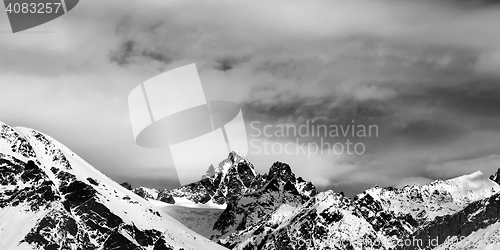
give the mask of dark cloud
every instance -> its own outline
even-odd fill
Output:
[[[48,23],[42,28],[56,32],[0,37],[0,82],[3,93],[0,109],[0,120],[11,124],[39,128],[59,139],[106,174],[137,185],[141,183],[159,185],[162,181],[152,176],[165,169],[167,185],[178,185],[171,177],[174,169],[168,151],[151,151],[134,145],[127,108],[127,94],[138,84],[162,72],[190,63],[196,63],[208,97],[215,100],[228,100],[241,104],[246,122],[259,121],[273,125],[287,123],[298,125],[313,119],[321,124],[347,125],[353,123],[379,125],[379,137],[361,139],[367,146],[366,154],[358,157],[320,155],[310,159],[297,155],[249,156],[263,173],[275,160],[288,161],[300,175],[315,182],[319,188],[345,189],[350,195],[374,184],[393,186],[403,183],[457,175],[473,168],[466,160],[485,158],[500,147],[499,119],[500,73],[500,37],[497,25],[500,21],[500,6],[475,1],[471,4],[458,1],[367,1],[363,0],[298,2],[257,0],[252,2],[218,1],[174,1],[166,2],[116,1],[86,1],[57,21]],[[463,167],[459,171],[449,166],[455,163]],[[285,143],[292,138],[280,138],[276,142]],[[440,172],[441,167],[450,171],[446,176]],[[491,157],[484,160],[493,162],[497,158]],[[317,137],[308,139],[317,143]],[[0,24],[7,31],[7,24]]]
[[[433,98],[443,104],[444,108],[458,113],[465,116],[481,117],[486,118],[490,117],[500,118],[500,110],[496,107],[500,107],[500,80],[477,79],[475,82],[466,83],[452,88],[444,88],[436,87],[427,89],[426,93]]]
[[[111,62],[115,63],[121,66],[125,66],[129,64],[138,64],[137,60],[143,59],[157,61],[165,64],[169,64],[172,61],[169,56],[161,52],[144,49],[137,49],[138,46],[136,44],[133,40],[129,40],[122,43],[117,51],[112,51],[109,56]],[[144,62],[144,64],[148,65],[148,62]]]
[[[215,68],[222,71],[227,71],[232,69],[238,65],[239,64],[248,60],[248,58],[246,57],[241,57],[239,58],[231,56],[224,56],[226,57],[222,57],[215,60],[217,64],[217,65]]]
[[[445,121],[431,120],[413,120],[408,122],[399,128],[395,128],[395,132],[388,136],[395,136],[401,140],[405,140],[409,143],[412,143],[422,145],[426,145],[438,143],[439,144],[446,144],[451,142],[454,140],[459,139],[461,135],[464,131],[460,126],[454,123]]]
[[[114,51],[110,53],[110,59],[111,61],[116,63],[119,65],[125,65],[129,63],[129,58],[133,56],[135,54],[134,51],[134,45],[135,45],[134,41],[129,40],[129,41],[124,42],[117,51]]]

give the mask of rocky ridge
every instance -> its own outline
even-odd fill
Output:
[[[0,241],[0,249],[150,249],[154,250],[177,249],[224,249],[193,232],[161,211],[151,204],[108,178],[84,161],[63,145],[52,138],[35,130],[24,128],[15,128],[0,122],[0,239],[9,239]]]
[[[162,192],[177,197],[187,197],[191,200],[207,202],[217,201],[215,193],[223,194],[221,201],[228,206],[213,226],[213,233],[209,238],[230,249],[395,249],[431,249],[442,246],[452,247],[466,244],[462,240],[482,230],[493,230],[498,220],[499,171],[488,179],[480,172],[447,180],[437,180],[425,185],[415,185],[398,188],[375,186],[352,198],[347,197],[340,193],[329,191],[317,194],[313,184],[295,176],[288,164],[276,161],[265,175],[256,174],[251,164],[236,152],[232,152],[210,175],[208,170],[204,180],[178,189],[174,192]],[[200,188],[205,195],[200,197]],[[249,168],[253,171],[241,171]],[[494,230],[500,232],[500,226]],[[239,162],[242,169],[238,171]]]

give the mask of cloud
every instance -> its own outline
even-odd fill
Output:
[[[500,167],[500,155],[492,154],[494,155],[483,156],[475,158],[470,159],[456,160],[447,161],[440,163],[436,164],[432,164],[427,167],[428,172],[432,173],[432,175],[437,177],[446,179],[471,173],[471,170],[481,171],[487,176],[494,175]]]
[[[121,4],[116,13],[111,15],[103,11],[94,11],[84,23],[101,22],[98,35],[108,41],[104,43],[105,47],[115,45],[106,54],[110,61],[129,68],[139,67],[160,72],[171,68],[186,60],[196,61],[202,70],[202,77],[214,77],[213,86],[220,91],[229,85],[239,89],[238,94],[239,100],[264,102],[273,99],[277,101],[286,102],[298,97],[305,98],[322,96],[335,97],[338,105],[351,100],[363,101],[393,97],[409,85],[418,84],[429,75],[433,75],[432,83],[443,78],[435,75],[445,71],[475,71],[475,64],[484,71],[491,60],[484,56],[496,50],[499,39],[490,23],[496,23],[498,9],[477,8],[473,11],[460,5],[412,1],[393,2],[381,1],[317,1],[313,2],[265,1],[240,2],[222,1],[207,2],[203,1],[186,2],[176,1],[144,5],[131,0],[126,4]],[[116,7],[113,1],[103,5],[103,9]],[[75,22],[80,22],[84,15],[80,14]],[[90,8],[90,4],[82,7]]]
[[[331,179],[341,176],[346,173],[350,173],[357,167],[349,162],[349,157],[343,154],[336,154],[332,151],[320,148],[320,144],[310,143],[302,141],[278,141],[273,138],[260,138],[252,137],[250,140],[249,154],[248,155],[249,159],[254,165],[259,173],[267,173],[270,166],[277,160],[289,163],[297,177],[300,176],[308,181],[312,181],[318,188],[323,189],[331,185]]]
[[[289,157],[282,155],[253,157],[264,170],[275,160],[286,160],[302,175],[308,175],[322,186],[348,190],[353,193],[374,184],[387,185],[451,176],[433,169],[450,169],[450,173],[460,174],[477,165],[465,164],[459,160],[486,157],[498,149],[500,122],[498,110],[500,37],[497,25],[500,21],[500,7],[487,4],[465,4],[460,1],[387,1],[383,0],[325,1],[200,1],[161,1],[113,0],[104,2],[95,0],[82,2],[69,14],[34,29],[45,32],[10,35],[0,34],[0,86],[5,94],[0,102],[0,121],[38,128],[62,141],[109,175],[116,175],[116,166],[131,170],[127,174],[131,179],[138,172],[132,169],[173,169],[167,152],[153,152],[136,148],[129,125],[126,97],[133,87],[157,74],[186,64],[196,62],[208,99],[233,101],[242,104],[246,121],[259,120],[271,125],[286,122],[297,124],[320,116],[325,124],[349,124],[352,120],[364,124],[378,124],[381,136],[375,138],[362,138],[368,149],[365,156],[347,158],[316,157],[311,160],[299,156]],[[460,171],[453,171],[443,161],[459,165]],[[103,156],[96,156],[96,147]],[[0,28],[9,29],[3,22]]]
[[[357,100],[362,101],[373,100],[371,99],[377,100],[381,99],[382,100],[386,100],[392,97],[396,96],[396,94],[394,90],[390,89],[385,89],[374,85],[368,86],[364,85],[357,88],[354,93],[354,99]]]
[[[500,76],[499,70],[500,66],[500,51],[497,50],[490,54],[486,54],[486,53],[480,55],[477,61],[476,66],[477,71],[482,72],[493,74],[497,76]]]

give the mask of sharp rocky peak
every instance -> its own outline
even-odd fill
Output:
[[[257,174],[252,164],[244,157],[236,151],[231,151],[226,158],[215,167],[210,165],[201,180],[172,190],[163,190],[158,194],[157,199],[168,197],[168,201],[171,203],[180,198],[186,199],[196,203],[200,203],[204,204],[211,201],[217,204],[224,204],[247,191],[256,178]]]
[[[230,152],[227,158],[229,160],[233,163],[238,163],[244,161],[249,161],[237,151],[234,150]]]
[[[213,228],[219,232],[211,237],[230,249],[330,249],[329,246],[334,246],[338,249],[358,249],[353,246],[366,246],[366,243],[380,243],[378,249],[417,249],[412,246],[398,248],[400,241],[412,237],[425,239],[434,238],[444,239],[450,236],[461,236],[461,225],[468,224],[463,232],[469,234],[475,230],[486,228],[493,223],[498,222],[500,186],[496,184],[500,178],[500,171],[490,177],[491,182],[480,171],[448,180],[439,180],[423,185],[415,185],[398,188],[389,187],[383,188],[376,186],[367,190],[351,199],[333,191],[326,191],[304,200],[297,199],[296,193],[290,191],[288,183],[295,179],[297,183],[305,183],[301,178],[295,178],[288,163],[275,162],[268,173],[256,177],[265,187],[256,191],[244,193],[238,201],[228,206]]]
[[[275,227],[280,224],[287,215],[296,208],[301,206],[316,195],[316,189],[311,182],[307,182],[301,178],[296,178],[291,168],[288,164],[281,162],[275,162],[270,168],[269,172],[263,175],[257,175],[252,181],[247,190],[228,202],[226,209],[221,216],[216,222],[213,229],[216,232],[210,237],[215,240],[219,238],[219,243],[227,247],[234,247],[237,242],[253,233],[264,225],[271,227]]]
[[[491,175],[489,179],[500,185],[500,167],[495,174]]]
[[[276,161],[271,167],[269,170],[268,175],[270,179],[274,178],[279,179],[293,183],[295,183],[296,179],[295,175],[292,171],[290,166],[286,163],[278,161]]]

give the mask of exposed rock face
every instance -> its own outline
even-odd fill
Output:
[[[225,204],[229,201],[238,197],[247,190],[256,176],[256,173],[252,164],[247,160],[235,151],[228,155],[227,159],[223,160],[215,169],[211,164],[209,167],[206,174],[203,175],[201,180],[172,190],[162,190],[157,196],[157,200],[167,200],[171,203],[175,202],[175,198],[181,198],[189,200],[195,203],[199,203],[204,204],[210,201],[216,204]]]
[[[264,175],[256,174],[251,163],[234,151],[213,171],[209,169],[201,181],[169,191],[161,191],[159,197],[169,200],[182,197],[199,203],[211,202],[228,205],[213,227],[213,233],[210,238],[222,245],[232,249],[359,249],[366,247],[373,249],[417,249],[415,244],[402,244],[405,240],[412,239],[416,242],[424,239],[443,238],[434,244],[441,244],[449,237],[467,235],[498,221],[496,210],[485,205],[497,203],[485,201],[494,197],[500,192],[500,187],[497,183],[499,174],[493,175],[488,179],[480,172],[448,180],[438,180],[422,186],[407,186],[402,189],[373,187],[351,199],[333,191],[316,194],[316,189],[312,183],[296,177],[288,164],[276,161]],[[467,229],[460,229],[459,225],[464,223],[463,214],[480,216],[480,209],[487,207],[489,217],[469,217],[477,222],[471,222]]]
[[[24,205],[25,210],[32,211],[38,211],[38,210],[51,207],[51,202],[62,199],[54,185],[54,184],[46,174],[31,160],[26,163],[14,157],[5,155],[0,153],[0,167],[2,186],[2,194],[0,202],[0,208],[15,206]]]
[[[495,174],[490,176],[490,180],[494,181],[495,182],[500,185],[500,169],[498,169],[498,170]]]
[[[214,193],[211,189],[211,184],[208,178],[203,180],[193,183],[171,190],[164,190],[160,192],[159,196],[164,197],[171,196],[174,200],[177,198],[184,198],[191,201],[204,204],[211,200],[214,194]]]
[[[215,174],[215,169],[213,165],[211,164],[204,175],[203,174],[202,179],[208,178],[212,178]]]
[[[235,151],[228,155],[227,159],[223,160],[214,170],[212,164],[202,180],[171,190],[164,190],[158,193],[157,199],[163,197],[182,198],[198,203],[204,204],[211,201],[217,204],[221,204],[234,203],[243,194],[261,188],[266,181],[273,179],[284,181],[288,181],[296,185],[296,189],[307,196],[312,196],[316,194],[316,190],[314,186],[311,182],[307,182],[300,177],[296,178],[287,164],[278,162],[274,164],[268,174],[262,175],[257,174],[252,164],[246,159]]]
[[[127,185],[123,188],[97,171],[55,140],[37,131],[26,129],[15,129],[0,123],[0,230],[0,239],[12,239],[7,242],[0,241],[0,249],[13,249],[27,247],[39,249],[216,249],[221,247],[196,236],[150,204],[148,198],[175,204],[175,199],[185,199],[198,203],[228,204],[226,209],[213,226],[214,232],[211,238],[224,246],[234,249],[339,249],[390,249],[405,250],[428,249],[483,249],[486,243],[462,239],[494,228],[487,238],[489,246],[500,242],[491,239],[491,235],[500,235],[500,171],[488,178],[479,172],[444,181],[440,180],[421,186],[407,186],[401,189],[373,187],[351,199],[340,193],[329,191],[317,194],[313,184],[295,176],[290,166],[282,162],[275,162],[266,174],[256,174],[252,164],[236,152],[232,152],[215,168],[210,168],[200,181],[172,190],[158,190],[141,187],[128,191],[131,186]]]
[[[131,185],[131,184],[128,183],[128,182],[124,182],[120,184],[120,185],[129,190],[132,190],[133,189]]]
[[[149,189],[142,187],[137,187],[139,188],[134,188],[132,191],[136,194],[143,198],[147,200],[150,199],[154,199],[152,200],[158,199],[158,197],[159,191],[156,189]]]
[[[211,184],[208,189],[214,192],[213,201],[216,203],[221,204],[229,202],[239,197],[243,193],[247,191],[251,183],[257,175],[253,166],[250,162],[235,151],[228,154],[228,158],[223,161],[218,165],[212,178],[208,178]]]
[[[171,194],[167,192],[162,192],[158,194],[158,198],[156,198],[160,201],[171,204],[175,204],[175,200]]]
[[[316,194],[316,189],[310,182],[306,182],[301,178],[297,179],[288,164],[280,162],[275,162],[271,167],[268,173],[262,175],[258,175],[250,184],[250,188],[238,198],[231,200],[223,213],[219,219],[215,224],[213,229],[219,232],[212,236],[212,239],[220,239],[220,243],[227,247],[235,247],[241,239],[246,238],[251,233],[266,225],[270,227],[277,226],[286,215],[309,200]]]
[[[201,238],[159,210],[150,203],[117,184],[89,165],[63,145],[51,138],[34,130],[23,128],[12,128],[0,122],[0,215],[0,249],[130,249],[223,249],[217,245]]]
[[[286,164],[276,162],[268,173],[262,176],[257,176],[251,186],[253,190],[245,192],[235,203],[230,203],[214,227],[219,233],[211,236],[221,244],[232,249],[391,249],[418,249],[416,242],[435,239],[434,245],[423,245],[427,249],[431,249],[453,236],[457,237],[466,236],[480,229],[485,228],[499,221],[498,207],[500,186],[486,178],[480,172],[444,181],[440,180],[421,186],[408,186],[401,189],[373,187],[351,199],[331,190],[314,196],[305,194],[309,188],[297,188],[299,182]]]
[[[0,203],[0,208],[13,207],[21,207],[26,212],[46,211],[21,242],[26,242],[33,246],[44,249],[54,249],[78,247],[86,249],[98,249],[101,245],[128,246],[134,246],[138,247],[136,243],[124,237],[121,233],[131,233],[126,230],[132,230],[133,226],[124,222],[121,218],[109,210],[102,202],[92,184],[77,179],[75,175],[58,168],[52,168],[51,173],[56,178],[52,181],[42,168],[30,160],[26,163],[19,159],[1,154],[2,185],[7,189],[2,193],[2,199]],[[149,234],[144,236],[143,246],[153,245],[163,233],[154,229],[150,229]]]
[[[383,210],[404,214],[409,214],[419,222],[422,223],[430,221],[437,217],[455,213],[461,210],[474,201],[482,200],[500,192],[500,186],[486,178],[484,174],[480,172],[476,172],[471,174],[448,180],[438,180],[422,186],[417,185],[409,186],[400,189],[375,187],[367,190],[358,196],[370,195],[383,206]]]
[[[409,214],[403,213],[395,213],[397,212],[385,208],[381,202],[375,199],[369,193],[364,193],[357,196],[353,199],[353,205],[360,212],[356,215],[360,215],[360,219],[364,220],[370,224],[374,230],[383,234],[389,239],[395,239],[393,240],[401,239],[407,236],[414,228],[418,226],[418,221]]]
[[[421,243],[420,246],[416,245],[412,245],[399,248],[400,249],[410,250],[417,249],[432,249],[438,245],[442,244],[453,236],[458,238],[465,237],[478,230],[486,228],[491,225],[500,221],[500,194],[496,194],[488,198],[471,203],[461,211],[454,214],[438,217],[430,223],[418,229],[410,236],[413,241]]]
[[[482,173],[478,172],[448,180],[438,180],[425,185],[406,186],[400,189],[391,187],[383,188],[377,186],[369,189],[353,198],[331,191],[316,194],[316,189],[312,183],[296,177],[289,165],[282,162],[275,162],[264,175],[256,174],[251,164],[234,151],[216,169],[208,171],[202,180],[170,191],[166,190],[159,193],[158,198],[170,202],[176,198],[183,198],[200,203],[212,202],[227,205],[226,209],[214,224],[211,239],[226,247],[233,249],[322,249],[350,250],[355,249],[384,249],[401,250],[432,249],[436,247],[446,247],[441,249],[464,249],[456,246],[466,245],[471,249],[478,249],[486,243],[469,243],[459,240],[465,237],[471,237],[482,230],[493,230],[491,235],[500,235],[499,205],[500,197],[499,172],[487,179]],[[497,241],[489,237],[489,244],[500,244],[500,236]]]

